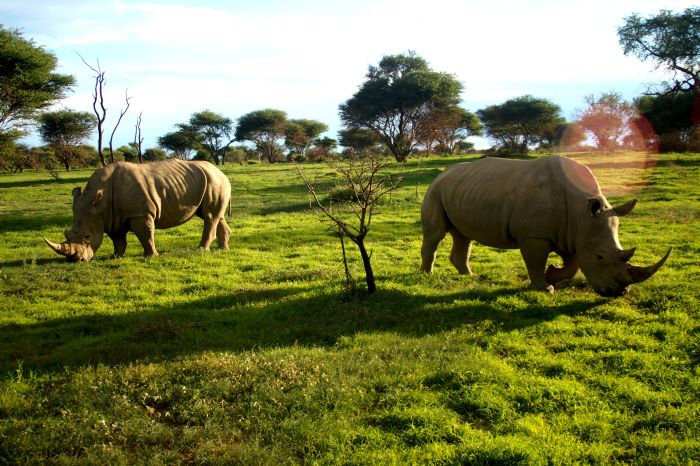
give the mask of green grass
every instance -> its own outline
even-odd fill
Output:
[[[518,252],[474,246],[473,277],[459,276],[448,263],[449,241],[440,246],[435,274],[419,274],[420,202],[430,182],[448,164],[472,159],[468,157],[413,159],[390,170],[404,177],[403,187],[383,203],[367,240],[377,280],[377,294],[346,299],[340,244],[318,214],[309,211],[310,199],[292,165],[225,165],[233,187],[230,251],[198,252],[201,220],[155,234],[160,256],[144,260],[139,242],[130,234],[126,258],[111,261],[112,243],[107,239],[91,263],[69,264],[42,244],[43,235],[57,242],[71,223],[71,187],[84,185],[91,171],[70,172],[57,181],[43,171],[0,176],[0,464],[629,464],[700,464],[700,154],[581,156],[579,157],[592,168],[612,203],[639,198],[637,209],[621,220],[620,239],[624,247],[638,246],[637,263],[652,263],[673,245],[673,256],[657,274],[622,298],[604,299],[594,294],[580,274],[551,295],[527,290],[527,273]],[[336,182],[324,165],[302,165],[305,174],[330,187]],[[350,264],[357,282],[363,285],[362,266],[353,249]]]

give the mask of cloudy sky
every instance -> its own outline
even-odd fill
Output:
[[[182,0],[178,1],[92,0],[1,0],[0,20],[5,28],[19,28],[25,36],[57,55],[60,72],[76,76],[78,86],[60,107],[91,112],[94,74],[81,60],[100,65],[107,78],[106,98],[109,132],[115,123],[127,89],[132,104],[115,138],[115,146],[133,141],[134,125],[141,111],[144,147],[155,147],[157,138],[173,130],[176,123],[188,121],[193,112],[209,109],[235,120],[247,112],[264,108],[285,110],[290,118],[310,118],[325,122],[331,128],[326,135],[335,138],[340,125],[337,108],[359,88],[369,65],[376,65],[383,56],[414,51],[436,70],[451,73],[464,84],[463,106],[472,111],[525,94],[549,99],[560,106],[568,120],[583,106],[583,96],[616,90],[629,100],[643,92],[646,84],[663,78],[651,65],[623,55],[615,31],[632,12],[650,16],[662,9],[678,11],[694,5],[694,1],[676,0],[488,0],[364,0],[342,1],[320,0]],[[485,140],[475,140],[478,146],[489,146]]]

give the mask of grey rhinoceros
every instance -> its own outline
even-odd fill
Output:
[[[580,268],[589,283],[598,294],[608,297],[623,295],[630,284],[642,282],[652,276],[665,262],[671,251],[655,264],[647,267],[638,267],[628,263],[636,249],[622,249],[618,239],[619,218],[632,211],[637,199],[614,208],[608,203],[591,171],[583,164],[563,156],[550,156],[527,161],[493,158],[485,158],[449,167],[435,179],[426,193],[421,210],[423,239],[421,271],[432,272],[437,246],[449,231],[453,239],[450,261],[460,273],[471,274],[469,263],[472,241],[496,248],[519,249],[526,265],[532,288],[552,292],[558,282],[573,277]],[[551,251],[563,258],[563,266],[546,266]]]
[[[196,215],[205,221],[199,247],[207,251],[216,234],[220,249],[228,249],[230,230],[224,218],[230,200],[231,188],[228,178],[217,168],[208,162],[195,161],[168,160],[142,164],[119,162],[98,169],[91,175],[84,191],[79,187],[73,188],[73,227],[65,232],[66,241],[59,244],[43,239],[56,252],[67,257],[69,261],[89,261],[101,245],[105,233],[110,237],[114,245],[114,257],[122,257],[127,245],[126,234],[132,230],[143,246],[145,256],[157,255],[154,239],[154,230],[170,228],[183,224]]]

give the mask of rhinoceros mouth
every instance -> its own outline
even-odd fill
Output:
[[[613,298],[622,296],[626,294],[628,290],[627,287],[621,288],[601,287],[603,288],[594,288],[594,291],[599,295],[603,297],[609,298]]]

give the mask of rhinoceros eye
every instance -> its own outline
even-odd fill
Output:
[[[604,260],[604,256],[601,254],[597,254],[596,256],[599,261],[603,261]]]

